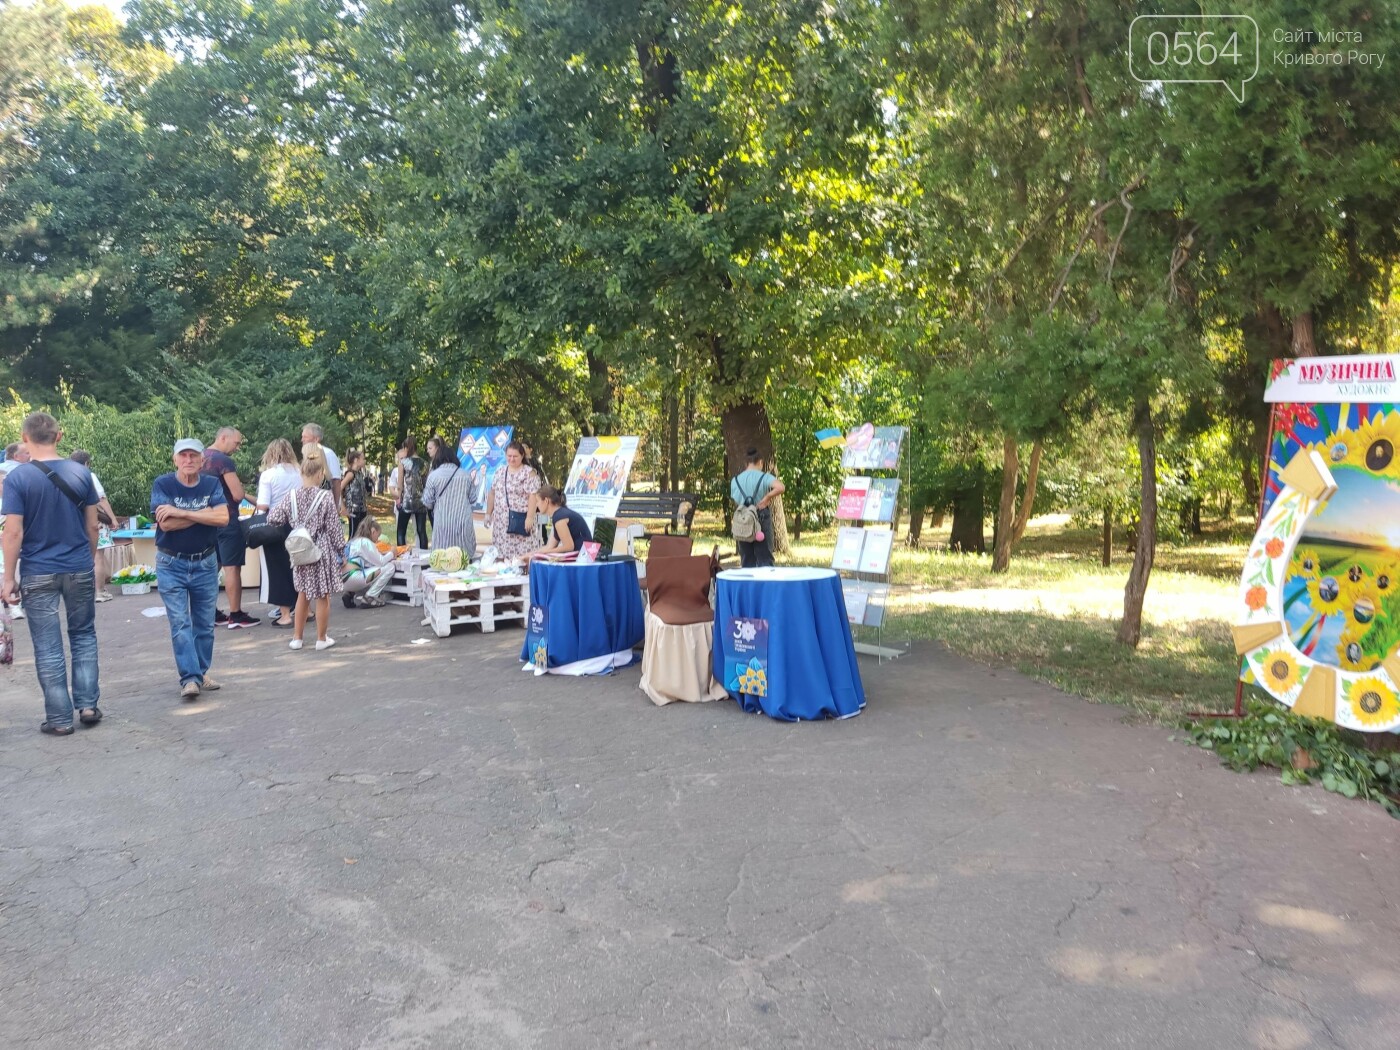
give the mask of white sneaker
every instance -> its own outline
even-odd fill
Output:
[[[299,650],[303,648],[303,641],[299,639],[293,639],[289,644],[289,648],[293,650]]]
[[[323,640],[318,640],[315,644],[315,648],[318,652],[333,647],[336,643],[334,639],[328,637]]]
[[[221,688],[221,684],[211,676],[206,674],[202,680],[201,687],[202,691],[215,691]]]

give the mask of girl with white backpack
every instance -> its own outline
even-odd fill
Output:
[[[316,650],[331,648],[336,643],[327,633],[330,616],[330,596],[342,590],[341,572],[343,543],[340,521],[332,493],[322,487],[326,470],[324,457],[309,454],[303,449],[304,459],[301,468],[301,487],[285,496],[269,514],[269,524],[290,526],[292,530],[285,543],[298,596],[293,616],[293,638],[289,647],[294,650],[303,649],[303,636],[312,601],[316,604]]]

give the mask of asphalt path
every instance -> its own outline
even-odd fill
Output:
[[[790,725],[743,714],[732,702],[654,708],[638,688],[637,667],[593,679],[537,678],[518,669],[519,629],[436,639],[407,608],[333,613],[334,650],[289,652],[284,630],[218,631],[215,670],[225,688],[181,704],[164,620],[141,617],[154,595],[98,606],[105,722],[63,740],[44,736],[27,632],[19,625],[17,664],[0,675],[0,1044],[8,1048],[688,1048],[1375,1048],[1400,1046],[1400,826],[1378,808],[1259,775],[1237,776],[1159,727],[1125,724],[1122,713],[923,645],[895,664],[861,660],[869,707],[851,721]],[[1203,701],[1229,694],[1229,683],[1202,682]]]

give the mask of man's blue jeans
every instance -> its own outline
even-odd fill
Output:
[[[204,559],[196,561],[178,558],[157,550],[156,567],[159,592],[166,608],[175,659],[182,686],[192,681],[202,684],[211,663],[219,581],[216,553],[211,551]]]
[[[28,620],[37,674],[44,696],[47,724],[58,728],[72,727],[75,709],[97,708],[99,699],[98,648],[95,627],[95,571],[22,576],[21,593]],[[72,686],[70,691],[59,613],[60,596],[64,604],[72,662]]]

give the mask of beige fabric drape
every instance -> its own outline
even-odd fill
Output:
[[[712,674],[712,645],[713,623],[709,622],[680,626],[666,624],[648,611],[645,623],[645,647],[643,652],[641,688],[658,707],[674,702],[702,702],[727,698],[727,693]]]

